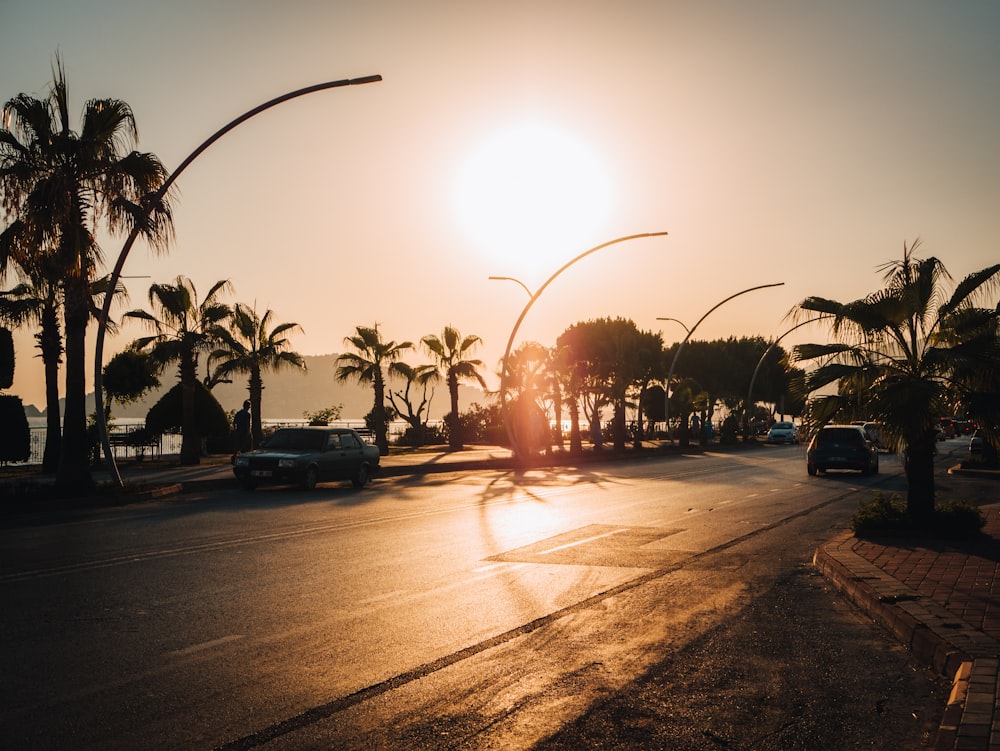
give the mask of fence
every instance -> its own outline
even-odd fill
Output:
[[[116,460],[135,459],[140,447],[129,441],[127,436],[137,429],[143,427],[142,423],[134,424],[109,425],[109,441]],[[153,444],[142,444],[145,456],[160,456],[179,455],[181,447],[182,437],[179,433],[168,433],[158,436],[152,436]],[[26,465],[40,465],[43,458],[47,429],[43,426],[30,426],[30,454]],[[288,419],[290,420],[265,420],[263,427],[265,432],[282,427],[302,426],[309,423],[305,420]],[[336,420],[329,423],[333,427],[347,427],[364,432],[366,428],[364,420]],[[402,421],[394,421],[389,428],[389,439],[392,443],[403,434],[408,425]],[[432,420],[430,424],[438,424],[441,422]]]
[[[159,436],[152,436],[152,442],[139,445],[129,440],[130,434],[140,426],[130,425],[109,427],[109,438],[116,460],[123,459],[134,459],[140,451],[146,456],[158,456],[180,453],[181,434],[166,434]],[[29,428],[29,458],[25,465],[41,465],[43,457],[46,439],[46,428],[34,426]]]

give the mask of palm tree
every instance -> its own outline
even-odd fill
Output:
[[[464,380],[475,380],[486,391],[486,383],[478,371],[483,365],[481,360],[467,358],[481,342],[480,337],[475,335],[463,337],[457,329],[449,325],[445,327],[440,337],[433,335],[424,336],[421,341],[436,361],[439,371],[444,375],[449,391],[451,411],[447,418],[449,422],[449,449],[454,451],[463,449],[458,400],[458,391],[459,383]]]
[[[219,361],[213,370],[213,380],[217,382],[233,374],[247,374],[249,378],[248,388],[251,405],[251,431],[253,446],[259,445],[263,438],[261,418],[261,407],[263,386],[262,371],[277,370],[283,367],[306,368],[305,361],[299,353],[288,350],[289,343],[284,334],[302,330],[298,323],[282,323],[269,330],[273,313],[269,308],[261,317],[251,307],[238,303],[233,309],[228,322],[228,328],[220,327],[215,331],[220,343],[209,355],[209,364]]]
[[[231,315],[230,307],[219,300],[221,294],[231,289],[230,283],[224,279],[216,282],[200,304],[194,284],[185,276],[178,276],[172,284],[152,284],[148,293],[150,305],[158,312],[158,317],[144,310],[129,311],[125,316],[141,320],[156,332],[153,336],[137,339],[134,344],[137,349],[149,348],[154,361],[161,369],[170,363],[177,362],[182,394],[182,443],[180,460],[183,465],[200,464],[201,448],[195,404],[195,394],[199,353],[213,350],[217,340],[219,324]]]
[[[355,335],[344,338],[345,343],[350,345],[356,350],[341,355],[337,358],[336,379],[339,383],[353,379],[362,384],[371,384],[374,392],[372,419],[377,445],[382,455],[388,455],[387,422],[385,400],[385,380],[388,375],[397,375],[405,377],[404,364],[399,362],[402,352],[413,347],[411,342],[383,341],[376,325],[372,327],[357,326]]]
[[[77,490],[90,486],[85,398],[86,388],[86,331],[92,312],[91,284],[103,259],[95,236],[100,228],[114,235],[131,231],[136,225],[156,250],[165,247],[171,231],[170,209],[165,200],[150,204],[168,174],[154,154],[125,150],[139,139],[134,117],[127,103],[116,99],[95,99],[85,103],[81,129],[75,132],[70,123],[68,90],[61,61],[57,58],[50,95],[42,100],[22,93],[6,103],[3,109],[4,128],[0,130],[0,186],[4,211],[24,225],[27,236],[43,239],[35,247],[45,251],[49,267],[58,273],[48,281],[59,284],[63,306],[66,369],[65,408],[62,447],[56,479],[59,488]]]
[[[978,409],[984,424],[994,431],[998,421],[995,400],[985,400],[977,374],[996,373],[1000,367],[999,308],[975,308],[975,298],[996,289],[1000,280],[1000,263],[969,275],[948,295],[943,284],[951,278],[938,258],[917,259],[912,255],[917,243],[904,248],[902,260],[883,265],[885,288],[848,304],[817,297],[808,297],[792,313],[797,315],[818,313],[829,315],[834,343],[800,345],[794,351],[796,359],[819,361],[820,365],[806,376],[806,392],[853,377],[868,384],[868,417],[882,424],[883,435],[902,451],[908,487],[907,506],[912,519],[925,522],[933,515],[935,489],[932,463],[936,445],[934,425],[953,394],[970,409]],[[817,400],[812,408],[821,425],[842,410],[854,406],[855,397],[836,395]],[[994,405],[990,411],[983,408],[990,401]]]

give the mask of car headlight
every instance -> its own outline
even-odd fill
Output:
[[[295,467],[295,460],[290,458],[282,458],[284,459],[279,459],[278,466],[283,469],[289,469]]]
[[[244,467],[249,465],[249,458],[244,455],[237,455],[235,462],[236,466]]]

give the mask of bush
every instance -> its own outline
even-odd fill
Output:
[[[977,536],[985,524],[985,519],[977,506],[963,502],[948,502],[937,506],[931,519],[923,525],[914,522],[908,515],[905,503],[901,502],[897,494],[886,495],[878,490],[870,503],[861,502],[852,520],[852,529],[856,537],[887,535],[899,536],[910,535],[927,536],[946,539],[965,538]]]
[[[202,438],[219,437],[230,437],[230,423],[226,413],[214,396],[204,385],[198,382],[196,386],[195,408],[197,416],[199,433]],[[146,418],[146,428],[154,434],[159,435],[169,432],[177,432],[181,430],[182,418],[182,404],[181,387],[179,383],[165,394],[148,412]]]
[[[420,432],[411,426],[408,426],[397,440],[396,444],[400,446],[417,447],[428,445],[436,445],[446,443],[447,439],[442,430],[435,426],[428,425],[424,425]]]
[[[20,397],[12,395],[5,394],[0,396],[0,424],[3,428],[0,432],[0,462],[26,462],[30,456],[30,430],[27,418]]]

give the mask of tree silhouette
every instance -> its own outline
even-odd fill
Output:
[[[212,380],[217,382],[234,374],[245,374],[249,376],[248,383],[249,399],[251,403],[251,433],[253,445],[257,447],[263,439],[262,412],[263,372],[288,367],[305,369],[305,362],[300,354],[287,348],[291,345],[285,335],[292,332],[302,331],[298,323],[282,323],[270,328],[273,311],[269,309],[260,317],[255,309],[241,303],[236,303],[225,325],[214,329],[214,338],[218,343],[209,356],[209,364],[213,374]]]
[[[336,379],[340,382],[355,380],[362,384],[369,384],[373,387],[374,397],[372,415],[377,446],[383,456],[388,454],[388,426],[385,391],[387,374],[397,374],[405,377],[399,359],[404,351],[412,348],[412,342],[383,341],[377,325],[371,327],[357,326],[354,335],[345,338],[345,343],[351,345],[355,351],[342,354],[337,358]]]
[[[13,227],[24,252],[44,253],[46,279],[59,287],[62,299],[65,345],[66,379],[63,435],[56,484],[64,491],[78,492],[91,486],[86,407],[86,331],[93,310],[92,285],[102,260],[96,234],[102,229],[114,234],[131,231],[136,224],[154,249],[164,248],[172,230],[169,206],[164,200],[152,207],[149,203],[168,175],[156,155],[125,150],[139,139],[132,111],[124,100],[97,99],[86,102],[79,131],[70,124],[68,89],[61,61],[57,57],[50,94],[44,100],[21,94],[5,103],[0,134],[0,189],[4,211],[14,219]],[[0,265],[5,265],[10,245],[1,250]]]
[[[1000,306],[982,308],[975,305],[976,299],[996,290],[1000,281],[1000,263],[970,274],[948,294],[944,283],[950,279],[943,264],[935,257],[920,259],[913,256],[917,243],[904,247],[902,259],[884,264],[884,287],[860,299],[845,303],[818,297],[806,297],[792,313],[796,315],[827,314],[834,343],[800,345],[793,349],[798,360],[819,362],[819,366],[806,376],[805,387],[808,393],[846,378],[860,378],[867,384],[869,417],[881,423],[883,437],[902,451],[907,482],[907,507],[912,518],[924,522],[933,516],[935,489],[933,459],[936,448],[935,423],[954,394],[967,407],[969,416],[978,417],[995,445],[998,421],[997,400],[988,397],[991,378],[994,386],[1000,365]],[[837,415],[852,400],[839,394],[818,398],[813,404],[813,413],[822,424]]]
[[[444,328],[440,336],[430,335],[422,337],[422,343],[435,359],[439,370],[444,376],[448,387],[451,411],[448,416],[449,436],[449,449],[454,451],[463,449],[458,400],[458,388],[461,381],[474,380],[485,390],[487,385],[478,370],[484,365],[481,360],[468,357],[481,343],[480,336],[472,335],[463,337],[457,329],[449,325]]]

